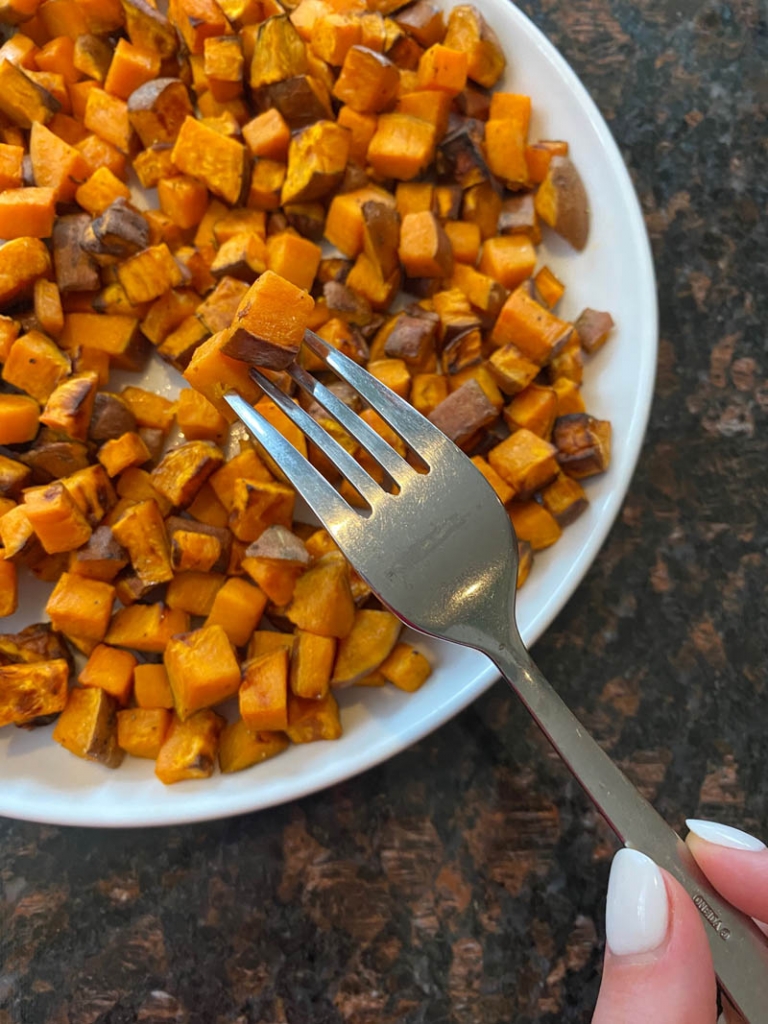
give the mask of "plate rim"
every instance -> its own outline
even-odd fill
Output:
[[[638,389],[625,440],[626,450],[600,518],[590,538],[593,554],[564,576],[562,587],[544,605],[522,635],[527,647],[532,647],[568,603],[600,553],[626,499],[646,435],[654,394],[658,347],[658,306],[655,271],[650,243],[638,197],[617,142],[593,98],[561,52],[517,4],[509,3],[510,16],[523,22],[533,44],[559,72],[570,91],[574,93],[615,169],[619,189],[634,227],[638,253],[638,292],[647,293],[648,311],[642,336],[638,340],[641,356]],[[201,802],[200,810],[179,804],[178,811],[163,802],[146,808],[139,816],[132,805],[130,814],[124,817],[114,806],[106,819],[97,821],[93,807],[63,800],[59,805],[26,810],[23,792],[9,798],[0,791],[0,817],[60,826],[107,828],[130,828],[163,827],[217,820],[294,802],[364,773],[409,748],[461,712],[500,678],[500,673],[489,660],[485,666],[448,698],[437,704],[412,727],[382,738],[359,756],[354,769],[330,759],[321,769],[306,773],[294,786],[290,796],[266,796],[256,788],[222,798],[218,803]]]

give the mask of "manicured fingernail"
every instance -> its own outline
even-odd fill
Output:
[[[732,826],[699,819],[687,819],[686,824],[689,830],[701,839],[723,847],[745,851],[756,852],[766,849],[765,844],[760,840]]]
[[[636,955],[650,952],[658,948],[664,940],[668,928],[669,910],[666,889],[660,870],[653,861],[643,854],[635,850],[623,849],[614,857],[609,880],[606,913],[606,935],[608,946],[613,954],[619,956]]]

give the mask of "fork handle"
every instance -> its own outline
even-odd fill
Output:
[[[624,845],[643,852],[677,879],[689,894],[703,918],[717,976],[722,987],[748,1024],[765,1024],[768,1019],[768,943],[753,921],[730,904],[713,888],[696,864],[686,845],[615,764],[578,720],[546,680],[525,651],[499,645],[496,651],[486,650],[566,764]]]

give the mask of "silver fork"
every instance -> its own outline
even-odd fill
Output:
[[[422,415],[350,359],[307,330],[304,344],[381,416],[429,470],[420,474],[328,388],[295,364],[288,370],[295,383],[321,406],[376,460],[395,487],[386,490],[312,417],[255,369],[251,376],[305,435],[319,447],[367,503],[367,509],[354,508],[281,434],[236,393],[227,394],[227,402],[312,509],[348,559],[386,606],[417,631],[482,651],[496,665],[619,838],[628,847],[641,850],[682,883],[704,918],[718,980],[749,1024],[768,1022],[768,944],[752,920],[730,905],[710,886],[682,841],[603,751],[534,666],[514,622],[518,552],[511,521],[495,494],[471,461]]]

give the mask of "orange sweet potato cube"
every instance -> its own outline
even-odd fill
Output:
[[[420,688],[433,672],[430,663],[423,654],[407,643],[399,643],[381,665],[379,670],[386,679],[398,688],[407,692],[414,692]]]
[[[290,669],[290,691],[297,697],[316,700],[325,697],[329,691],[331,676],[335,659],[337,642],[335,638],[322,636],[298,629],[295,634]]]
[[[98,642],[104,638],[110,623],[110,618],[115,595],[115,588],[110,584],[65,572],[60,577],[46,605],[46,611],[54,628],[68,635]]]
[[[75,550],[88,541],[92,531],[84,515],[62,483],[58,481],[44,487],[28,491],[25,495],[24,508],[26,515],[46,553],[51,554]]]
[[[121,749],[133,756],[155,760],[158,756],[162,747],[171,722],[171,712],[163,708],[139,708],[124,709],[117,713],[117,742]]]
[[[275,370],[284,369],[295,359],[314,308],[314,300],[301,288],[268,269],[251,286],[239,305],[231,328],[227,333],[220,351],[225,356]]]
[[[190,385],[206,397],[230,424],[236,420],[236,415],[224,399],[224,395],[229,391],[234,390],[238,391],[246,401],[255,404],[262,393],[257,384],[251,380],[247,366],[240,360],[227,355],[223,350],[228,338],[229,331],[220,331],[204,342],[196,349],[183,375]]]
[[[512,502],[508,510],[518,541],[525,541],[529,543],[534,552],[551,546],[558,540],[562,532],[560,525],[547,509],[535,501]]]
[[[232,644],[238,647],[245,646],[258,625],[267,603],[267,597],[259,588],[239,577],[231,577],[217,591],[209,614],[206,620],[205,626],[219,625],[227,635]]]
[[[134,673],[138,660],[128,651],[116,649],[105,644],[98,644],[91,653],[78,678],[81,685],[87,687],[98,687],[110,694],[124,707],[128,702],[132,691]]]
[[[239,692],[239,705],[242,718],[248,728],[253,731],[268,730],[284,730],[288,724],[287,700],[288,696],[288,651],[284,648],[278,648],[258,658],[247,662],[244,669],[244,677]]]
[[[213,774],[220,735],[225,725],[225,719],[209,709],[203,709],[183,720],[174,715],[162,746],[157,756],[154,774],[166,785],[189,779],[208,778]]]
[[[255,541],[267,527],[276,524],[290,527],[292,520],[295,501],[295,493],[291,487],[281,483],[249,479],[236,480],[233,495],[233,501],[229,519],[229,525],[236,538],[245,543]]]
[[[134,669],[134,695],[139,708],[153,708],[172,709],[174,705],[172,692],[164,664],[145,663],[136,665]]]
[[[219,747],[219,763],[222,773],[236,772],[260,763],[284,751],[289,746],[289,740],[283,733],[266,731],[252,732],[241,718],[225,726],[221,735]]]
[[[330,691],[324,698],[308,700],[289,694],[288,703],[288,726],[285,731],[292,743],[303,743],[339,739],[342,733],[338,704]]]
[[[286,615],[298,628],[324,636],[342,639],[352,630],[355,617],[355,606],[350,586],[349,570],[345,561],[337,555],[331,555],[319,562],[301,576],[297,582],[292,600],[286,611]]]
[[[232,644],[221,625],[212,624],[188,633],[175,636],[171,639],[164,653],[164,662],[173,694],[176,711],[180,719],[184,721],[197,711],[220,703],[235,694],[240,686],[241,672]]]
[[[504,480],[515,490],[516,494],[524,496],[529,495],[544,486],[556,477],[558,471],[557,450],[553,445],[526,429],[518,429],[504,441],[490,450],[488,454],[488,461]]]

